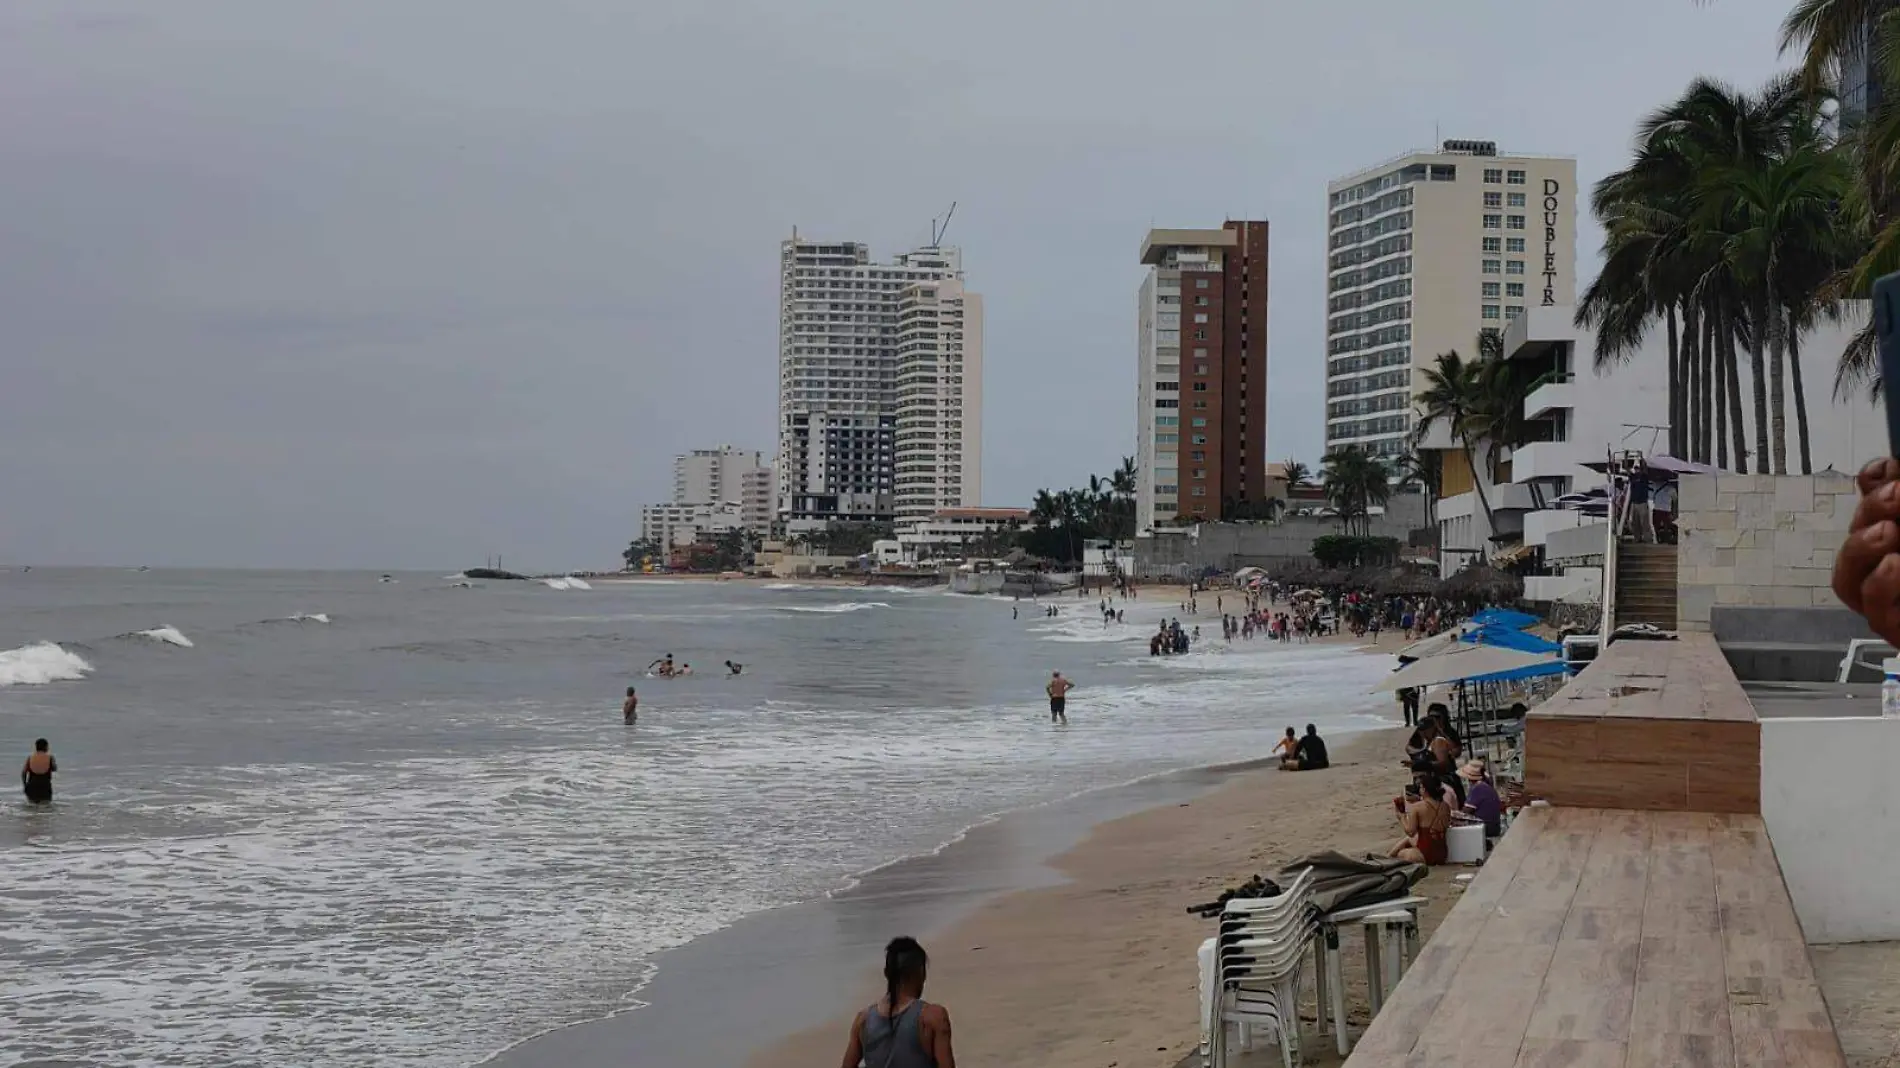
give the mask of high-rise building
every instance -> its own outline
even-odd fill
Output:
[[[966,291],[958,278],[916,282],[900,291],[896,356],[895,511],[899,521],[933,515],[941,509],[977,507],[980,501],[981,434],[982,298]]]
[[[1140,261],[1149,267],[1138,297],[1137,530],[1173,521],[1217,520],[1265,503],[1266,474],[1268,222],[1231,220],[1218,229],[1151,229],[1141,247]]]
[[[1575,160],[1561,157],[1500,155],[1494,142],[1446,141],[1435,151],[1412,152],[1332,182],[1328,189],[1328,288],[1326,449],[1350,445],[1390,458],[1406,451],[1414,424],[1414,397],[1425,388],[1422,373],[1441,352],[1454,351],[1475,360],[1480,332],[1499,333],[1529,307],[1571,306],[1575,290]]]
[[[737,504],[743,501],[745,480],[749,472],[768,470],[758,451],[740,449],[731,445],[721,445],[715,448],[695,450],[675,457],[673,502],[678,504],[719,502]]]
[[[1885,88],[1878,51],[1873,45],[1879,32],[1878,25],[1891,8],[1893,0],[1876,0],[1869,11],[1865,22],[1854,36],[1839,65],[1839,119],[1843,128],[1852,128],[1863,122],[1868,114],[1882,106]]]
[[[768,465],[742,472],[740,497],[742,520],[748,529],[763,536],[770,532],[775,516],[775,476],[773,467]]]
[[[960,253],[956,248],[924,247],[884,264],[873,263],[868,246],[859,243],[808,241],[795,236],[781,245],[779,438],[776,507],[793,527],[839,520],[893,521],[897,515],[899,431],[906,428],[899,397],[901,316],[911,310],[913,388],[909,430],[936,432],[904,436],[914,458],[935,454],[940,467],[935,478],[906,483],[918,498],[966,500],[973,498],[980,465],[980,424],[968,414],[980,411],[981,305],[974,295],[963,289]],[[923,405],[925,368],[935,371],[936,404]],[[944,286],[954,282],[956,315],[946,317]],[[925,330],[934,314],[937,331]]]

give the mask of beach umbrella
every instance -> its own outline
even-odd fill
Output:
[[[1420,659],[1399,669],[1372,690],[1376,693],[1465,681],[1489,681],[1502,678],[1528,677],[1517,672],[1541,673],[1547,671],[1552,674],[1565,670],[1565,663],[1546,654],[1538,654],[1486,645],[1455,642],[1453,648]]]

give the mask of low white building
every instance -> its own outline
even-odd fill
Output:
[[[1601,521],[1553,504],[1561,496],[1602,486],[1603,475],[1581,465],[1605,460],[1611,451],[1637,450],[1652,456],[1668,452],[1667,337],[1659,325],[1625,363],[1600,371],[1594,366],[1595,334],[1574,324],[1574,307],[1529,307],[1502,335],[1505,359],[1542,361],[1548,368],[1545,378],[1525,399],[1525,414],[1541,439],[1506,453],[1495,472],[1485,470],[1482,458],[1470,469],[1441,421],[1420,446],[1448,450],[1446,490],[1437,507],[1441,565],[1448,574],[1473,560],[1540,551],[1551,573],[1526,579],[1526,599],[1544,601],[1595,599],[1600,582]],[[1886,451],[1884,415],[1865,394],[1841,402],[1832,389],[1841,351],[1860,323],[1849,324],[1819,328],[1802,338],[1801,364],[1808,404],[1813,469],[1851,472]],[[1745,368],[1741,379],[1753,447],[1752,382]],[[1794,414],[1787,416],[1791,468],[1797,463]],[[1477,491],[1479,486],[1490,506],[1489,523]]]
[[[1029,522],[1030,514],[1026,509],[977,507],[942,509],[896,529],[903,561],[911,562],[950,557],[960,558],[966,555],[966,549],[985,536],[1022,527]]]
[[[745,526],[741,506],[736,503],[714,503],[658,504],[645,506],[642,510],[642,536],[668,548],[692,544],[703,534],[721,533]]]

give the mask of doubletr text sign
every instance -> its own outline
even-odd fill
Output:
[[[1542,306],[1556,306],[1556,255],[1554,248],[1557,238],[1560,184],[1558,180],[1547,178],[1543,180],[1543,285]]]

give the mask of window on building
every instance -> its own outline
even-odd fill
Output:
[[[1208,388],[1208,384],[1204,382],[1195,382],[1192,387],[1192,392],[1207,392]]]
[[[1524,310],[1522,306],[1514,305],[1506,307],[1506,320],[1514,320],[1520,316]]]
[[[1203,329],[1194,331],[1193,337],[1197,340],[1206,340],[1206,331]]]
[[[1204,497],[1207,493],[1206,487],[1202,486],[1195,486],[1190,489],[1191,496],[1198,497]]]
[[[1205,445],[1207,442],[1207,437],[1204,435],[1191,435],[1191,444],[1198,445]]]
[[[1210,288],[1210,283],[1208,279],[1203,278],[1199,279],[1196,279],[1195,286],[1198,289],[1206,289]]]
[[[1155,407],[1159,409],[1167,409],[1178,408],[1179,402],[1178,398],[1157,398],[1155,402]]]
[[[1500,168],[1494,168],[1483,170],[1483,181],[1487,184],[1500,184],[1503,180],[1503,170]]]
[[[1522,215],[1517,215],[1513,214],[1508,216],[1506,221],[1508,229],[1521,230],[1526,228],[1526,217]]]
[[[1191,452],[1191,460],[1195,462],[1203,462],[1205,459],[1205,451],[1196,450]]]
[[[1505,295],[1507,296],[1520,298],[1524,296],[1524,283],[1508,283],[1505,287]]]
[[[1508,206],[1518,208],[1526,207],[1526,195],[1522,193],[1510,193],[1508,196]]]
[[[1486,320],[1496,320],[1500,318],[1500,307],[1495,304],[1484,304],[1481,310],[1481,317]]]
[[[1486,208],[1498,208],[1502,206],[1502,194],[1498,192],[1485,192],[1483,195],[1483,206]]]
[[[1519,260],[1509,260],[1506,264],[1506,268],[1505,273],[1509,275],[1525,275],[1525,261]]]
[[[1209,374],[1209,364],[1195,364],[1193,373],[1198,376],[1204,376]]]
[[[1199,306],[1209,306],[1209,298],[1204,296],[1197,297],[1195,303]]]
[[[1501,239],[1497,237],[1485,237],[1483,240],[1483,252],[1488,253],[1498,253],[1502,251],[1501,246]]]
[[[1178,416],[1157,416],[1154,423],[1159,426],[1177,427],[1179,422]]]
[[[1194,359],[1206,359],[1208,356],[1208,350],[1203,348],[1198,348],[1193,350]]]
[[[1506,251],[1513,253],[1522,253],[1526,251],[1526,239],[1522,238],[1514,237],[1506,239]]]
[[[1178,391],[1179,387],[1179,383],[1170,381],[1158,381],[1154,384],[1157,390],[1167,392]]]
[[[1193,321],[1198,324],[1206,324],[1209,320],[1208,313],[1195,313]]]
[[[1157,433],[1155,436],[1156,443],[1162,445],[1178,444],[1178,433]]]
[[[1191,426],[1195,428],[1203,428],[1207,426],[1207,419],[1204,417],[1193,417],[1191,420]],[[1203,443],[1204,439],[1196,437],[1196,443]]]
[[[1498,214],[1483,214],[1483,227],[1486,229],[1500,229],[1502,225],[1502,217]]]
[[[1205,468],[1197,468],[1192,470],[1191,478],[1200,479],[1205,479],[1207,476],[1207,472]]]
[[[1508,171],[1507,177],[1507,183],[1513,185],[1523,185],[1527,184],[1527,178],[1525,170],[1514,170]]]
[[[1496,282],[1484,282],[1482,285],[1482,296],[1489,299],[1497,299],[1500,295],[1500,284]]]
[[[1500,270],[1500,261],[1496,259],[1483,259],[1481,266],[1482,272],[1486,274],[1498,274]]]
[[[1199,410],[1205,410],[1209,407],[1205,400],[1196,400],[1192,402],[1192,408]]]

